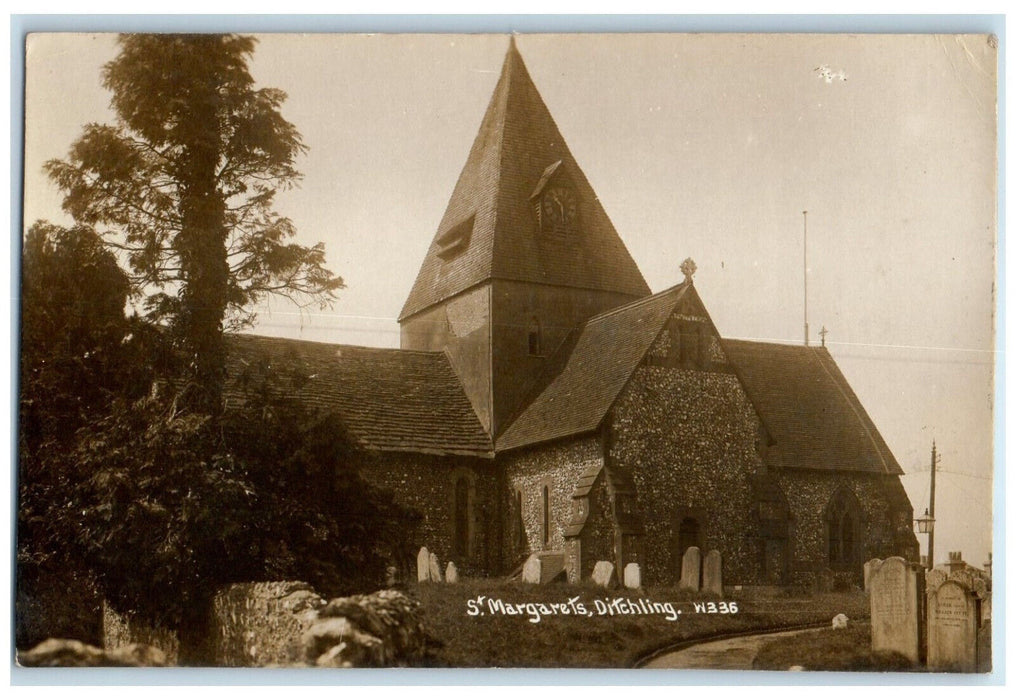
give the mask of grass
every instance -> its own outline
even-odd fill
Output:
[[[842,612],[852,619],[868,615],[867,598],[859,592],[762,599],[727,598],[725,602],[736,602],[737,613],[696,612],[694,605],[711,599],[670,588],[651,588],[642,592],[620,590],[610,591],[588,585],[555,584],[541,587],[488,579],[464,580],[454,585],[426,583],[409,585],[407,592],[422,602],[426,630],[437,643],[426,665],[445,667],[591,668],[626,668],[658,648],[683,641],[717,635],[830,621],[835,614]],[[681,610],[676,620],[667,620],[668,614],[601,614],[603,603],[618,598],[672,604],[674,611]],[[492,613],[487,605],[489,598],[513,605],[581,603],[590,614],[543,614],[534,622],[538,609],[523,610],[521,614]]]
[[[872,653],[871,648],[871,631],[869,623],[852,623],[847,628],[836,630],[829,628],[776,639],[762,646],[753,664],[756,670],[786,670],[795,665],[802,666],[805,670],[820,671],[904,671],[921,670],[899,653]]]

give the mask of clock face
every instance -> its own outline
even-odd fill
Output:
[[[571,189],[563,186],[555,186],[549,188],[544,192],[542,200],[542,219],[544,223],[544,228],[552,230],[568,230],[573,227],[577,219],[577,197]]]

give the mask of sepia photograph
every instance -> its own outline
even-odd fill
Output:
[[[655,681],[681,683],[681,670],[953,674],[963,684],[1002,670],[992,656],[993,587],[998,209],[998,38],[992,34],[508,33],[481,34],[41,33],[26,35],[17,389],[14,600],[15,664],[25,667],[673,669]]]

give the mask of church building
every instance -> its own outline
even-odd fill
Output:
[[[723,339],[694,286],[695,264],[685,260],[680,283],[653,295],[556,126],[512,41],[492,98],[450,200],[400,315],[401,349],[379,349],[247,336],[235,338],[241,352],[269,351],[308,376],[299,393],[310,405],[338,414],[365,452],[364,475],[424,516],[409,546],[424,546],[468,576],[508,576],[534,553],[572,582],[588,579],[596,562],[640,563],[644,585],[677,583],[683,555],[690,546],[720,551],[727,585],[811,585],[820,580],[860,583],[863,562],[873,557],[919,557],[911,505],[899,479],[902,470],[826,348]]]

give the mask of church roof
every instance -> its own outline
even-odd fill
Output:
[[[401,313],[400,321],[489,279],[503,279],[629,294],[634,298],[645,297],[650,290],[565,143],[512,41],[506,56],[500,78],[437,231]],[[578,231],[567,235],[541,233],[531,197],[550,178],[566,178],[578,200]]]
[[[599,315],[587,321],[558,353],[559,364],[548,369],[553,378],[540,384],[545,387],[528,404],[521,413],[497,439],[495,448],[499,451],[560,438],[596,429],[663,327],[674,308],[690,285],[682,284],[675,287]]]
[[[766,343],[727,339],[722,342],[729,359],[735,366],[749,396],[764,419],[772,441],[767,453],[767,462],[774,467],[856,471],[900,475],[903,471],[828,351],[823,347]]]
[[[312,408],[334,412],[363,447],[372,449],[443,454],[465,454],[490,456],[493,444],[479,421],[445,353],[370,348],[236,334],[228,339],[228,370],[232,382],[241,382],[244,376],[266,371],[282,379],[297,377],[294,394]],[[241,394],[234,383],[233,397]]]

